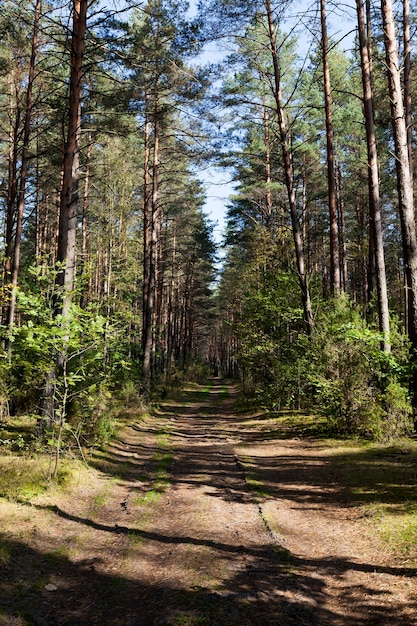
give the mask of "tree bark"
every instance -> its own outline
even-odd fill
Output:
[[[156,100],[154,107],[154,117],[153,121],[154,135],[152,174],[151,213],[149,223],[149,245],[148,278],[146,302],[147,306],[144,321],[145,322],[143,340],[143,365],[142,370],[143,378],[143,382],[145,390],[149,389],[152,373],[152,359],[151,361],[153,343],[157,282],[157,262],[160,225],[159,192],[159,130],[158,105]]]
[[[411,182],[413,182],[413,162],[412,153],[413,131],[412,98],[411,54],[411,37],[410,14],[410,4],[409,0],[403,0],[403,36],[404,58],[404,99],[405,117],[407,133],[407,143]]]
[[[277,109],[280,138],[284,168],[285,182],[287,190],[290,211],[295,252],[300,287],[307,333],[311,336],[314,326],[314,321],[307,278],[306,274],[302,238],[300,225],[297,213],[296,200],[293,178],[293,171],[291,155],[288,143],[281,86],[281,75],[276,40],[275,29],[270,0],[265,0],[265,6],[268,20],[269,38],[274,71],[274,96]]]
[[[58,285],[63,288],[63,293],[59,297],[57,311],[66,316],[69,312],[74,284],[76,256],[76,237],[78,206],[78,187],[80,155],[79,156],[81,125],[81,98],[84,54],[88,4],[87,0],[73,0],[73,27],[71,45],[71,71],[70,75],[67,137],[64,150],[62,191],[61,189],[58,235],[58,242],[57,261],[60,266],[57,281]]]
[[[68,319],[70,311],[74,285],[76,254],[76,237],[78,206],[79,152],[81,125],[81,103],[82,71],[87,21],[88,0],[73,0],[73,26],[71,47],[67,138],[64,149],[58,230],[57,265],[58,269],[56,280],[58,291],[55,298],[54,309],[55,316],[62,315],[62,319]],[[56,402],[56,391],[60,373],[64,372],[66,355],[62,350],[55,355],[55,362],[48,373],[43,394],[41,413],[46,422],[42,427],[48,429],[56,422],[57,417]],[[62,404],[59,419],[63,420],[63,408]]]
[[[320,0],[320,7],[322,38],[322,56],[324,83],[325,115],[326,127],[327,163],[328,194],[330,238],[330,269],[331,291],[334,296],[338,296],[341,290],[339,248],[339,237],[337,215],[336,182],[335,169],[333,129],[332,110],[331,83],[330,75],[328,43],[326,16],[326,11],[325,0]]]
[[[272,203],[271,180],[271,143],[270,130],[269,115],[264,96],[263,101],[263,126],[264,132],[265,154],[265,172],[266,194],[266,199],[264,213],[264,220],[265,228],[269,231],[272,225]]]
[[[151,321],[149,315],[149,284],[150,262],[150,225],[151,213],[149,183],[150,175],[150,125],[148,109],[148,96],[145,94],[145,115],[144,138],[144,168],[143,191],[143,274],[142,297],[142,339],[143,361],[143,378],[147,380],[150,378],[150,345]]]
[[[399,210],[402,234],[403,259],[407,280],[409,304],[408,310],[409,320],[408,331],[414,353],[417,354],[417,242],[415,224],[413,192],[407,138],[407,130],[401,85],[401,73],[399,65],[394,16],[391,0],[381,0],[381,8],[383,23],[388,84],[391,104],[391,114],[395,151],[399,200]],[[417,374],[414,374],[413,386],[414,400],[417,396]]]
[[[372,76],[365,23],[363,0],[356,0],[358,27],[363,93],[363,100],[367,146],[369,195],[370,205],[370,218],[375,262],[379,325],[379,329],[383,336],[382,349],[386,352],[390,352],[390,325],[387,284],[386,277],[381,215],[380,204],[379,175],[377,148],[374,120],[373,101]]]
[[[88,132],[88,141],[86,153],[84,183],[82,209],[81,232],[81,262],[82,266],[81,275],[86,276],[89,263],[88,238],[88,204],[90,185],[90,175],[91,159],[93,147],[93,139],[91,129]],[[88,288],[86,295],[83,291],[82,301],[84,307],[91,296],[91,294]]]
[[[13,72],[10,77],[9,92],[9,129],[8,174],[7,199],[5,236],[3,276],[3,284],[6,285],[10,284],[13,253],[13,237],[15,222],[15,215],[17,192],[17,173],[18,151],[18,141],[20,122],[19,90],[17,84],[17,76],[13,84]],[[8,317],[8,305],[2,306],[2,323],[6,324]]]
[[[21,160],[19,190],[17,208],[15,238],[13,259],[11,271],[11,296],[9,305],[7,322],[9,335],[8,340],[9,354],[11,350],[11,335],[14,324],[16,300],[17,289],[20,264],[20,258],[23,218],[25,203],[26,184],[28,171],[29,155],[29,144],[31,128],[32,96],[34,79],[38,37],[39,23],[41,8],[41,0],[36,0],[34,16],[33,30],[31,51],[25,109],[25,116],[23,136],[23,144]]]
[[[347,293],[348,291],[348,276],[347,247],[346,236],[345,213],[345,208],[343,190],[343,181],[341,164],[339,162],[337,166],[337,188],[338,210],[338,217],[340,237],[340,262],[341,272],[342,290]]]

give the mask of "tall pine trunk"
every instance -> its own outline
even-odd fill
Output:
[[[69,91],[67,136],[64,149],[58,230],[57,262],[58,268],[56,282],[58,287],[53,314],[62,316],[63,323],[68,320],[73,293],[75,273],[76,251],[76,236],[78,209],[78,188],[80,156],[81,110],[82,70],[84,54],[88,0],[73,0],[73,26],[71,42],[70,74]],[[57,419],[56,403],[57,385],[65,369],[67,355],[62,351],[56,355],[54,367],[49,371],[45,385],[41,413],[46,422],[46,428],[50,428]],[[65,415],[65,407],[60,404],[59,417],[61,425]]]
[[[382,348],[386,352],[390,352],[390,326],[388,298],[382,229],[382,223],[380,207],[379,174],[376,137],[374,121],[372,76],[364,11],[363,0],[356,0],[362,79],[365,122],[367,145],[370,215],[373,249],[375,262],[379,325],[379,329],[383,336]],[[370,26],[368,24],[368,37]]]
[[[60,265],[57,282],[63,288],[63,292],[59,299],[57,311],[62,313],[64,317],[68,315],[74,286],[76,255],[76,238],[78,207],[78,190],[80,155],[81,112],[82,70],[84,54],[88,4],[87,0],[73,0],[73,27],[71,45],[71,67],[69,89],[68,121],[67,134],[64,150],[63,169],[63,176],[60,200],[60,207],[58,233],[58,243],[57,260]]]
[[[409,162],[411,180],[413,181],[413,163],[412,152],[413,130],[412,99],[411,53],[411,35],[410,12],[410,4],[409,0],[403,0],[403,37],[404,59],[404,67],[403,71],[404,77],[404,99],[405,117],[407,132],[407,142]]]
[[[13,81],[14,73],[11,72],[9,86],[9,139],[8,162],[8,173],[7,196],[5,239],[4,251],[3,284],[9,286],[11,279],[11,272],[13,253],[13,236],[14,232],[17,191],[18,144],[18,139],[20,131],[20,120],[21,116],[18,96],[19,92],[17,85],[17,77],[15,77],[15,85]],[[2,309],[2,324],[6,324],[8,317],[8,307],[6,304]]]
[[[33,30],[28,82],[26,96],[24,129],[23,132],[23,144],[21,160],[19,189],[17,207],[13,261],[11,268],[11,294],[8,312],[8,317],[7,321],[9,334],[8,341],[9,359],[11,355],[11,335],[14,324],[18,280],[20,267],[22,228],[25,203],[26,185],[28,171],[29,157],[29,145],[31,126],[32,100],[32,96],[35,73],[35,66],[41,5],[41,0],[36,0],[34,16]]]
[[[143,379],[147,381],[150,379],[150,353],[152,326],[149,310],[149,291],[150,269],[150,234],[151,212],[150,177],[150,123],[148,109],[148,96],[145,94],[145,114],[144,137],[144,168],[143,191],[143,273],[142,296],[142,341],[143,361],[142,365],[143,371]]]
[[[327,162],[328,198],[330,237],[330,271],[331,291],[334,296],[340,295],[341,286],[339,244],[339,233],[337,215],[336,183],[335,170],[333,127],[332,110],[331,84],[329,62],[328,38],[327,34],[326,11],[325,0],[320,0],[320,7],[322,38],[322,57],[324,84],[325,114],[326,130]]]
[[[156,307],[158,247],[159,243],[160,221],[159,196],[159,133],[158,104],[156,100],[154,107],[154,116],[153,123],[154,137],[152,171],[152,189],[150,199],[150,204],[151,212],[148,221],[149,225],[148,248],[149,252],[146,260],[144,259],[148,272],[146,288],[147,293],[145,297],[146,307],[144,311],[143,344],[143,361],[142,366],[143,384],[146,391],[149,390],[152,374],[152,352],[154,337],[154,327]]]
[[[415,223],[413,190],[407,137],[407,128],[401,84],[401,70],[399,63],[393,9],[391,0],[381,0],[381,8],[383,23],[388,84],[391,106],[391,117],[395,149],[399,202],[399,211],[401,223],[403,255],[407,283],[409,304],[408,309],[408,331],[414,353],[417,354],[417,243]],[[413,386],[414,402],[417,397],[417,371],[413,380]]]
[[[263,125],[265,149],[265,178],[266,190],[265,207],[263,213],[263,217],[265,228],[269,231],[272,225],[272,201],[271,180],[272,182],[271,173],[271,138],[269,116],[268,108],[267,108],[264,95],[263,100]]]
[[[284,167],[285,182],[287,190],[290,212],[297,267],[302,299],[305,322],[308,335],[313,333],[314,321],[309,290],[306,272],[301,229],[297,213],[296,200],[293,178],[293,172],[292,161],[288,142],[281,86],[281,74],[276,43],[276,36],[270,0],[266,0],[265,5],[268,22],[268,27],[269,41],[274,70],[274,95],[277,111],[282,155]]]

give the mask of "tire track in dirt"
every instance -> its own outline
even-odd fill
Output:
[[[289,600],[284,593],[295,584],[289,570],[288,553],[280,544],[278,535],[270,526],[258,498],[248,485],[245,470],[234,449],[235,436],[228,433],[228,402],[220,403],[221,387],[216,384],[205,404],[191,406],[176,414],[170,437],[175,459],[172,468],[171,487],[164,496],[149,527],[155,535],[155,541],[148,542],[146,553],[146,565],[142,562],[142,572],[146,569],[149,583],[162,585],[160,624],[305,624],[317,623],[310,606],[300,606],[294,595]],[[318,582],[314,580],[308,584],[317,589],[316,597],[321,597]],[[164,537],[170,547],[161,544],[160,537]]]
[[[166,562],[164,586],[172,591],[166,595],[161,624],[181,623],[187,616],[190,624],[334,624],[417,624],[415,569],[388,566],[379,546],[372,545],[364,527],[352,513],[339,486],[332,477],[325,457],[315,446],[301,440],[261,441],[243,427],[244,420],[230,413],[230,403],[220,403],[221,388],[216,384],[205,404],[191,407],[174,418],[172,441],[175,451],[169,506],[175,513],[175,531],[171,530],[172,516],[158,518],[159,532],[165,536],[182,537]],[[272,496],[259,493],[250,476],[254,472]],[[178,603],[175,589],[186,591],[186,602]]]
[[[98,473],[94,480],[89,472],[73,492],[39,497],[33,506],[11,505],[19,533],[8,527],[13,556],[0,577],[0,625],[5,626],[90,626],[319,626],[416,624],[416,570],[392,566],[378,547],[371,544],[362,521],[351,510],[326,461],[325,453],[313,443],[294,439],[270,440],[244,416],[233,414],[234,389],[230,386],[227,400],[223,384],[216,380],[208,396],[201,388],[184,396],[185,401],[161,404],[155,416],[127,427],[95,463]]]

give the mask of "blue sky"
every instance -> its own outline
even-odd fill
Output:
[[[214,238],[217,243],[221,242],[225,227],[225,221],[228,199],[234,190],[230,179],[231,173],[214,167],[210,167],[198,172],[198,176],[206,186],[207,201],[205,207],[205,211],[216,224],[214,231]],[[353,31],[355,24],[354,0],[347,0],[346,3],[332,6],[329,4],[327,9],[328,17],[328,34],[341,41],[341,46],[346,50],[351,49],[354,37]],[[300,15],[312,16],[318,7],[318,0],[295,0],[292,6],[293,19],[289,19],[285,26],[290,30],[294,24],[300,23]],[[202,56],[201,61],[221,60],[223,53],[215,44],[211,44],[209,49]],[[300,55],[307,47],[307,42],[309,35],[300,37]],[[196,15],[197,0],[190,0],[190,15]],[[300,26],[301,30],[307,28],[305,18]],[[311,21],[311,17],[307,17],[307,22]],[[303,30],[302,35],[307,31]]]

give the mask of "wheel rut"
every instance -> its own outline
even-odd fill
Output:
[[[6,514],[13,517],[13,524],[6,524],[7,517],[0,507],[0,519],[14,555],[0,576],[0,626],[92,626],[268,626],[417,625],[417,570],[392,564],[380,545],[374,545],[367,534],[364,520],[355,515],[331,472],[324,451],[311,441],[266,437],[262,425],[233,412],[234,389],[229,386],[227,399],[224,384],[215,380],[209,393],[198,388],[185,396],[186,400],[161,404],[154,417],[130,424],[94,463],[96,474],[86,471],[72,491],[42,495],[30,505],[10,504]],[[27,612],[31,620],[20,619]]]

